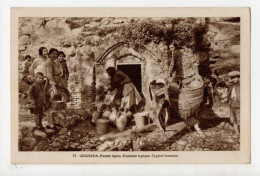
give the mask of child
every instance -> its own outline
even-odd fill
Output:
[[[37,127],[37,129],[42,130],[44,130],[42,123],[43,113],[45,105],[45,101],[44,84],[44,74],[40,72],[37,72],[35,75],[35,81],[32,85],[29,90],[29,97],[31,101],[32,105],[32,108],[35,109],[34,115],[35,113],[35,119]]]
[[[232,84],[233,85],[229,86],[228,93],[228,101],[230,105],[230,122],[233,124],[234,128],[236,134],[239,135],[240,115],[240,72],[238,71],[233,71],[228,74],[230,76]]]
[[[58,59],[61,65],[62,69],[62,78],[67,82],[69,77],[69,73],[66,61],[65,59],[66,57],[65,53],[61,51],[59,51],[58,54]]]
[[[32,59],[30,55],[26,55],[25,57],[25,61],[24,59],[22,66],[23,72],[24,74],[28,74],[29,72],[29,68],[32,63]]]

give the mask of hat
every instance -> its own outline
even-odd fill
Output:
[[[240,76],[240,72],[238,71],[233,71],[229,73],[228,72],[228,76],[233,77],[239,77]]]

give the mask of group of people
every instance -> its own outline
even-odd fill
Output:
[[[54,48],[49,49],[49,52],[46,47],[40,47],[39,50],[39,57],[32,61],[30,56],[26,56],[25,60],[23,64],[23,73],[28,77],[33,77],[33,83],[30,87],[29,92],[29,98],[31,103],[30,108],[35,110],[34,111],[37,129],[44,131],[45,129],[42,124],[42,122],[44,111],[48,116],[48,124],[46,128],[57,130],[57,126],[60,124],[56,124],[55,119],[57,112],[53,106],[55,101],[69,102],[71,99],[70,94],[67,88],[67,82],[69,77],[69,73],[65,59],[66,57],[65,53]],[[111,78],[110,83],[111,83],[108,91],[116,90],[117,92],[114,99],[112,103],[117,107],[120,107],[124,109],[132,109],[135,111],[136,106],[142,99],[140,95],[129,77],[124,73],[118,70],[113,67],[106,68],[107,75]]]
[[[67,88],[67,82],[69,77],[69,73],[65,59],[66,57],[65,53],[52,47],[49,51],[44,47],[39,48],[39,49],[39,57],[32,62],[30,55],[26,56],[23,66],[23,73],[33,77],[34,81],[29,90],[29,98],[30,98],[32,107],[34,107],[36,120],[37,129],[44,130],[42,123],[43,114],[45,111],[48,115],[48,124],[45,128],[57,129],[55,125],[55,115],[52,101],[60,101],[67,102],[71,100],[70,94]],[[230,107],[230,121],[233,125],[236,133],[239,134],[240,116],[240,86],[239,79],[241,74],[237,71],[233,71],[228,74],[230,78],[230,82],[229,86],[223,81],[219,81],[220,79],[215,78],[205,82],[205,88],[204,92],[205,96],[209,100],[209,104],[213,104],[215,100],[214,96],[218,96],[218,101],[224,101],[229,103]],[[125,110],[131,110],[132,112],[136,112],[136,106],[141,102],[142,98],[133,83],[129,76],[113,67],[110,67],[105,70],[111,79],[108,91],[112,91],[116,89],[116,94],[112,104]]]
[[[48,51],[46,47],[40,47],[39,50],[39,57],[34,60],[28,68],[28,58],[31,59],[31,57],[27,57],[23,65],[24,65],[23,73],[28,73],[26,77],[32,77],[34,81],[29,90],[29,98],[31,103],[30,107],[35,115],[37,129],[44,130],[44,128],[42,125],[43,114],[45,111],[48,115],[48,124],[45,128],[57,129],[55,125],[54,114],[55,109],[53,106],[53,101],[61,101],[66,102],[70,101],[70,94],[67,88],[67,83],[69,76],[69,74],[65,58],[66,58],[65,53],[54,48],[52,48]]]

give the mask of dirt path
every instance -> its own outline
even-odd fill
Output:
[[[201,112],[201,127],[205,135],[205,137],[200,136],[195,130],[187,130],[183,121],[180,121],[171,125],[166,128],[166,132],[156,130],[152,132],[147,132],[139,134],[135,142],[140,150],[145,151],[235,151],[240,149],[240,138],[234,132],[231,125],[228,122],[228,118],[218,116],[209,108]],[[37,144],[28,148],[20,148],[20,150],[49,151],[108,151],[117,151],[124,150],[126,151],[133,150],[133,141],[131,141],[131,129],[129,125],[128,130],[119,133],[115,127],[110,127],[109,132],[103,136],[99,136],[96,134],[95,127],[91,125],[90,118],[83,120],[79,120],[71,126],[61,127],[58,132],[51,134],[45,139],[37,138],[30,130],[34,128],[33,116],[28,113],[28,111],[22,110],[20,113],[20,133],[23,131],[23,134],[20,134],[20,138],[28,137],[33,139],[37,139]],[[26,127],[27,133],[21,129]]]

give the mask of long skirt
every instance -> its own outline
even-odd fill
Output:
[[[142,98],[136,88],[133,83],[128,83],[126,84],[125,84],[119,88],[118,87],[117,92],[114,99],[114,103],[121,107],[122,108],[126,109],[130,109],[133,105],[137,105],[141,102]]]
[[[52,110],[52,102],[55,101],[60,101],[69,102],[70,100],[70,94],[68,90],[65,86],[62,86],[62,84],[58,85],[56,85],[57,90],[59,95],[58,96],[53,93],[55,93],[53,88],[49,83],[47,79],[45,86],[45,104],[47,105],[47,109],[50,110]]]

